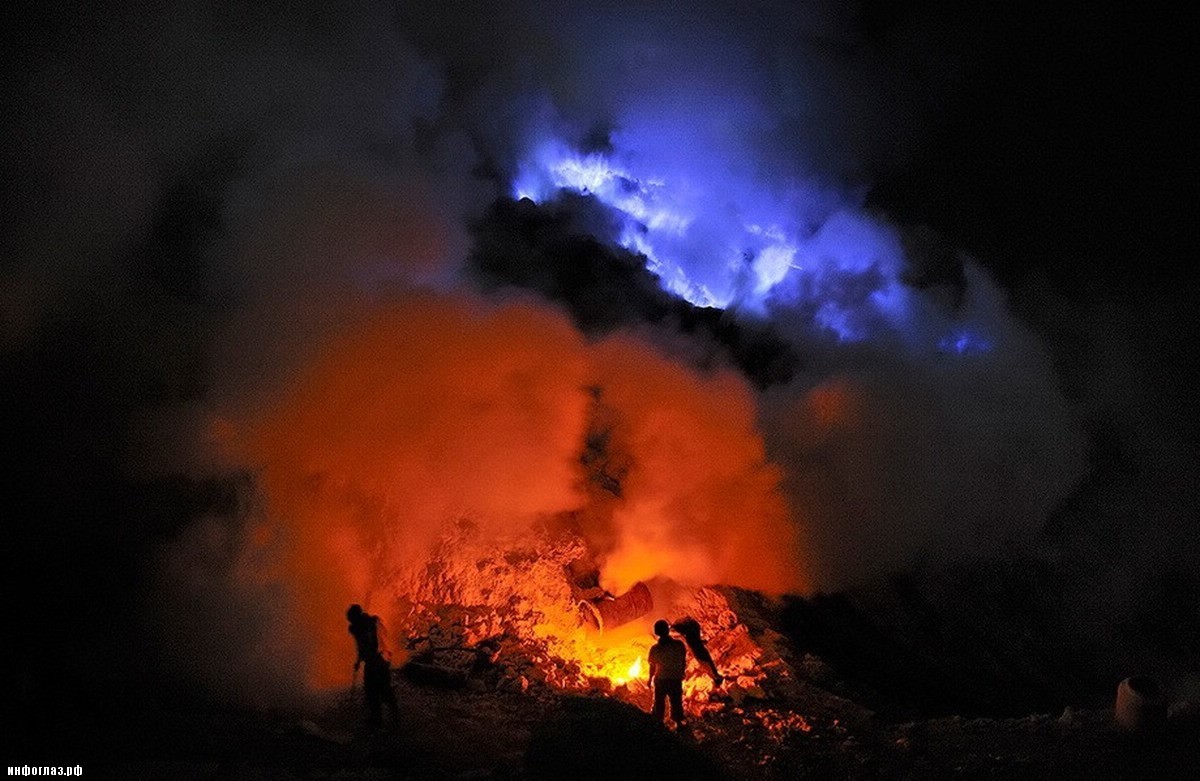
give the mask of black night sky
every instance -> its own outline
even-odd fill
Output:
[[[1031,558],[1044,563],[1045,649],[1087,648],[1087,670],[1053,692],[1018,692],[988,712],[987,695],[921,702],[924,717],[964,710],[996,716],[1105,700],[1111,677],[1132,663],[1176,681],[1180,696],[1200,697],[1199,591],[1200,433],[1196,391],[1197,342],[1191,30],[1182,4],[1140,3],[1109,9],[1087,2],[697,2],[678,12],[582,3],[397,3],[197,3],[153,10],[134,3],[22,3],[5,6],[0,163],[7,207],[0,264],[0,412],[10,660],[3,683],[23,762],[141,761],[133,726],[164,707],[204,714],[301,707],[305,666],[322,655],[291,639],[311,629],[282,613],[360,596],[305,586],[303,565],[255,560],[252,528],[305,537],[304,505],[273,491],[296,476],[276,470],[284,451],[325,478],[363,452],[466,488],[444,490],[484,515],[510,494],[473,487],[523,480],[508,462],[551,463],[564,452],[613,483],[618,505],[641,500],[637,469],[660,458],[632,443],[622,471],[596,471],[587,458],[619,446],[595,435],[597,415],[531,381],[529,416],[591,433],[565,444],[509,409],[494,388],[430,391],[510,349],[552,374],[581,364],[592,399],[610,399],[619,433],[673,376],[697,430],[746,408],[750,438],[777,475],[763,506],[803,528],[812,560],[772,582],[701,569],[734,585],[793,594],[792,628],[834,631],[829,604],[803,600],[973,564]],[[647,167],[620,173],[618,197],[691,211],[688,237],[659,244],[649,219],[560,181],[523,202],[519,185],[550,141],[585,156]],[[366,411],[382,409],[369,389],[338,398],[319,366],[353,367],[357,357],[408,367],[393,383],[436,409],[411,411],[395,428],[417,444],[392,451]],[[808,648],[887,695],[907,696],[886,665],[871,667],[845,634]],[[569,510],[574,482],[531,473],[509,525]],[[343,363],[321,363],[379,317],[419,346],[348,348]],[[261,435],[295,419],[362,437],[329,444]],[[794,270],[820,257],[821,274],[761,282],[769,252],[786,245]],[[737,272],[702,254],[733,233],[748,241]],[[394,494],[412,517],[443,508],[407,481]],[[505,305],[544,324],[499,339]],[[330,419],[306,417],[309,390],[346,404]],[[582,534],[617,560],[619,522]],[[675,288],[651,272],[661,249],[688,279]],[[737,531],[714,510],[694,527],[712,541]],[[735,404],[703,379],[719,369],[736,377]],[[659,189],[657,175],[702,182],[685,196]],[[691,497],[722,497],[699,466]],[[163,757],[237,753],[218,742]],[[874,308],[887,295],[906,301],[901,318]],[[622,384],[646,383],[645,398],[619,402]],[[369,488],[354,503],[359,515],[379,511]],[[753,222],[770,211],[785,239]],[[851,241],[876,248],[863,268]],[[854,400],[829,413],[830,393]]]

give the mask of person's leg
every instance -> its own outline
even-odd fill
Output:
[[[381,695],[377,687],[371,687],[366,690],[367,708],[368,712],[367,717],[367,724],[369,728],[374,729],[382,726],[381,701]]]
[[[664,682],[656,680],[653,685],[654,690],[653,695],[654,704],[653,705],[653,715],[656,721],[661,723],[663,719],[665,708],[667,693],[667,688]]]
[[[682,680],[677,681],[673,681],[669,693],[671,704],[671,717],[678,727],[686,724],[686,716],[684,712],[682,698]]]
[[[398,725],[398,708],[394,690],[391,678],[391,671],[389,667],[385,671],[385,683],[382,692],[382,702],[388,706],[392,719],[393,725]]]
[[[382,726],[382,705],[386,681],[381,679],[380,672],[378,666],[369,663],[364,672],[364,685],[367,707],[367,719],[368,727],[373,729]]]

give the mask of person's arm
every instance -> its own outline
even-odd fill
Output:
[[[356,651],[356,657],[354,665],[354,671],[356,674],[360,667],[365,660],[362,654],[363,652],[363,644],[358,633],[355,630],[355,626],[352,624],[348,631],[354,639]]]
[[[648,670],[648,681],[652,683],[656,675],[657,667],[653,650],[652,648],[648,657],[648,662],[647,666]]]

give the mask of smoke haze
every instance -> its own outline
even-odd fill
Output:
[[[10,521],[17,546],[74,571],[46,601],[49,614],[79,615],[89,636],[104,637],[108,619],[83,607],[102,601],[114,636],[143,638],[165,670],[222,693],[268,703],[304,683],[333,684],[348,677],[345,604],[370,601],[399,570],[418,564],[447,522],[467,516],[498,539],[531,531],[548,518],[597,506],[584,453],[598,431],[621,490],[582,522],[612,590],[656,576],[798,594],[842,588],[916,565],[941,565],[1035,543],[1095,470],[1097,432],[1154,398],[1156,370],[1117,348],[1138,323],[1111,330],[1101,307],[1063,304],[1044,282],[1008,287],[978,258],[867,201],[872,180],[904,174],[944,130],[937,117],[969,76],[961,43],[938,53],[939,38],[840,4],[710,3],[687,12],[609,12],[571,3],[552,15],[500,2],[483,12],[439,12],[372,3],[352,14],[324,7],[195,8],[177,13],[37,10],[38,36],[9,54],[5,165],[16,204],[0,267],[0,342],[12,453],[5,460],[23,516]],[[720,315],[665,293],[621,234],[622,215],[589,195],[549,190],[536,206],[505,200],[548,143],[610,156],[643,179],[688,180],[673,203],[691,210],[695,232],[657,247],[730,308]],[[760,214],[796,239],[792,270],[761,290],[722,252]],[[1156,529],[1140,560],[1188,559],[1195,547],[1173,545],[1193,517],[1174,505],[1149,519],[1123,510],[1111,526]],[[1145,427],[1122,424],[1119,450],[1140,463],[1192,463],[1194,443],[1182,435],[1146,441]],[[117,647],[96,650],[115,671],[128,664]],[[573,250],[572,276],[563,277],[561,246]],[[1178,474],[1171,495],[1195,493]]]

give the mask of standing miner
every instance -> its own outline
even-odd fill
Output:
[[[381,705],[385,703],[389,706],[393,724],[398,723],[397,704],[392,686],[390,662],[381,649],[379,633],[380,621],[377,616],[366,613],[360,605],[352,603],[346,614],[349,624],[349,631],[356,643],[358,653],[353,670],[356,676],[360,665],[364,665],[364,691],[366,700],[368,728],[373,730],[382,727]]]
[[[654,695],[653,715],[660,724],[664,716],[666,700],[669,698],[671,706],[671,717],[677,727],[684,727],[686,718],[683,708],[682,697],[682,683],[685,671],[686,651],[684,643],[674,639],[670,635],[671,630],[668,621],[659,619],[654,626],[654,632],[659,638],[658,642],[650,648],[648,661],[649,675]]]

